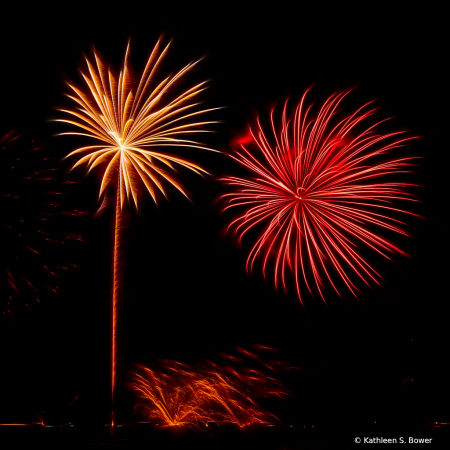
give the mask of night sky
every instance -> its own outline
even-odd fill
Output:
[[[362,287],[357,300],[344,290],[342,300],[327,289],[328,306],[305,293],[305,309],[291,288],[288,293],[276,292],[271,279],[263,280],[258,263],[251,277],[244,270],[250,240],[238,248],[232,236],[224,231],[233,214],[222,214],[216,199],[225,192],[217,178],[240,171],[225,155],[187,149],[185,155],[208,170],[213,176],[203,178],[181,171],[179,176],[191,194],[192,204],[172,189],[169,202],[161,201],[158,208],[146,198],[140,212],[130,214],[124,240],[122,296],[119,327],[120,360],[118,421],[134,420],[129,392],[124,389],[128,371],[135,363],[153,364],[166,357],[195,363],[232,350],[235,345],[267,344],[279,348],[279,358],[300,369],[285,379],[294,395],[286,404],[276,404],[277,412],[286,423],[313,424],[447,422],[450,397],[448,359],[447,235],[444,230],[444,213],[447,209],[447,172],[445,164],[448,88],[445,61],[443,12],[431,9],[385,10],[308,7],[245,11],[228,7],[191,11],[127,8],[92,12],[75,5],[56,11],[45,8],[4,10],[1,31],[2,135],[14,128],[47,144],[48,154],[59,159],[81,144],[78,138],[54,135],[67,129],[51,120],[59,117],[55,108],[72,106],[64,96],[66,78],[82,86],[78,70],[94,45],[114,69],[120,67],[127,42],[131,38],[131,64],[138,75],[160,34],[174,40],[164,68],[167,74],[204,55],[190,81],[211,80],[203,98],[206,107],[226,107],[210,114],[207,119],[221,121],[210,128],[216,132],[202,137],[204,143],[223,152],[258,111],[262,116],[289,96],[294,103],[314,83],[309,100],[323,101],[329,94],[345,88],[356,88],[347,101],[348,112],[375,98],[381,117],[394,117],[391,127],[422,137],[409,145],[405,154],[421,157],[409,181],[422,186],[413,191],[420,202],[410,207],[424,218],[408,218],[409,238],[394,238],[411,258],[395,255],[393,262],[368,256],[385,280],[380,287]],[[49,247],[44,256],[52,265],[59,256],[77,266],[56,282],[61,296],[44,294],[40,303],[25,309],[26,297],[15,295],[14,319],[4,313],[1,320],[0,363],[0,420],[5,422],[38,420],[43,410],[44,421],[62,423],[69,421],[96,423],[108,421],[109,365],[109,315],[112,267],[112,206],[96,218],[99,173],[86,177],[83,169],[67,175],[70,161],[59,161],[61,177],[81,183],[66,185],[66,209],[85,211],[87,215],[56,218],[58,225],[84,238],[63,255]],[[1,283],[2,304],[10,292],[8,284]]]

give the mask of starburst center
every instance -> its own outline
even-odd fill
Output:
[[[297,193],[297,195],[295,195],[295,199],[296,198],[299,200],[303,200],[305,195],[305,188],[301,187],[298,187],[296,191]]]
[[[126,151],[126,145],[123,141],[123,137],[120,136],[118,132],[109,132],[117,143],[117,148],[121,151]]]

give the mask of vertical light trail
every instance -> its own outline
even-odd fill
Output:
[[[114,243],[113,266],[113,290],[111,310],[111,416],[110,421],[111,433],[113,433],[114,425],[114,398],[116,382],[117,357],[116,340],[117,316],[117,307],[119,284],[119,248],[120,242],[119,242],[121,223],[121,218],[120,189],[117,189],[116,194],[115,220],[114,231]]]

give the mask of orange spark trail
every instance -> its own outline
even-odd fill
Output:
[[[113,271],[113,290],[111,314],[111,327],[112,331],[111,356],[111,427],[114,427],[114,397],[116,382],[116,360],[117,354],[116,345],[117,305],[119,285],[119,247],[120,243],[119,241],[121,224],[120,203],[120,198],[118,192],[116,196],[115,216],[114,239]]]

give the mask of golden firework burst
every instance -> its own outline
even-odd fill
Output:
[[[191,147],[215,151],[195,141],[186,138],[189,134],[207,132],[203,127],[214,122],[208,121],[196,121],[197,116],[219,108],[207,109],[198,109],[200,103],[195,99],[205,88],[206,81],[199,83],[177,95],[172,94],[180,81],[200,60],[188,64],[174,75],[166,77],[158,83],[156,75],[170,43],[160,52],[161,38],[152,51],[139,82],[133,83],[128,62],[129,52],[129,43],[126,50],[123,67],[117,79],[104,65],[98,55],[94,52],[95,64],[86,59],[88,73],[81,73],[89,89],[85,92],[69,83],[74,94],[67,96],[79,106],[75,109],[60,109],[75,118],[56,120],[81,128],[81,132],[65,132],[60,135],[74,135],[85,136],[95,139],[100,144],[81,147],[66,156],[82,155],[73,167],[86,164],[90,170],[101,164],[105,167],[101,183],[99,195],[103,194],[108,185],[116,184],[122,208],[126,197],[131,197],[137,208],[139,189],[143,185],[156,203],[158,190],[167,198],[163,183],[167,182],[187,196],[186,192],[170,173],[178,165],[200,174],[207,172],[199,166],[182,158],[153,150],[162,147]]]

